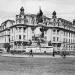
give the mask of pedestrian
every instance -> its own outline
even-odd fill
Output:
[[[30,55],[34,56],[33,55],[33,53],[32,48],[30,51]]]
[[[53,58],[55,56],[55,52],[53,47]]]
[[[63,51],[63,58],[67,57],[66,56],[66,51]]]

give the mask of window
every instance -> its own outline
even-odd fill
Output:
[[[21,39],[21,35],[19,35],[19,39]]]
[[[59,30],[57,30],[57,34],[59,35]]]
[[[23,32],[25,32],[25,28],[23,28]]]
[[[23,35],[23,39],[25,40],[25,35]]]
[[[57,37],[57,41],[59,41],[59,37]]]
[[[70,38],[70,34],[69,32],[69,36]]]
[[[9,37],[9,41],[10,43],[10,39]]]
[[[21,23],[21,19],[20,18],[19,23]]]
[[[55,37],[53,37],[53,41],[55,41]]]
[[[70,40],[69,38],[69,42],[70,44]]]

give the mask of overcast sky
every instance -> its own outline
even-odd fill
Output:
[[[19,10],[21,7],[22,5],[24,7],[26,15],[27,13],[36,14],[37,14],[40,6],[44,14],[50,17],[51,17],[52,12],[55,10],[57,12],[57,16],[65,19],[70,20],[72,21],[75,17],[75,0],[0,0],[0,23],[5,20],[7,19],[11,19],[9,18],[14,19],[15,19],[15,15],[18,14],[19,14]]]

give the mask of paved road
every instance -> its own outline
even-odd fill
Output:
[[[0,56],[0,75],[75,75],[75,57],[68,57],[64,59],[62,57],[56,56],[58,57],[52,57],[50,58],[48,57],[49,58],[45,57],[41,58],[37,57],[39,58],[33,57],[26,57],[22,58],[24,57],[20,58],[16,57],[17,58],[12,57],[8,57],[7,55],[7,57],[3,56]]]

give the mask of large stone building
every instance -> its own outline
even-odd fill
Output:
[[[59,50],[58,49],[62,50],[62,48],[65,48],[67,50],[74,50],[75,36],[75,25],[74,27],[75,21],[73,21],[73,23],[64,19],[60,18],[58,18],[55,11],[52,13],[52,17],[50,18],[47,17],[43,15],[43,13],[41,9],[40,10],[38,14],[37,15],[33,14],[25,14],[23,6],[22,8],[21,6],[20,13],[19,15],[16,15],[16,19],[15,21],[13,20],[8,20],[2,23],[0,27],[0,43],[1,48],[5,47],[3,46],[5,43],[9,43],[11,45],[11,49],[9,50],[24,50],[28,47],[44,47],[42,46],[46,47],[50,45],[52,45],[55,49]]]

